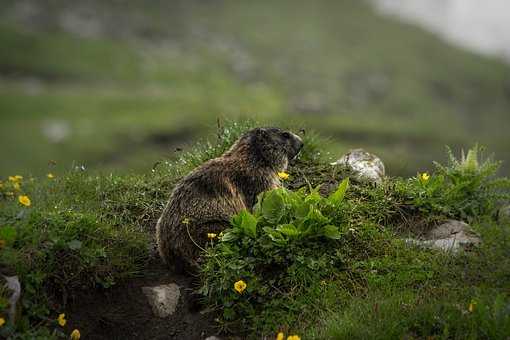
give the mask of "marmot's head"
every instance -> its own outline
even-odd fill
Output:
[[[239,139],[227,153],[231,155],[240,153],[247,157],[249,161],[253,162],[253,165],[259,167],[269,167],[276,171],[286,170],[289,161],[297,155],[303,146],[301,138],[291,132],[276,128],[255,128],[242,135]]]

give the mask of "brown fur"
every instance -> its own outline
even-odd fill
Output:
[[[158,249],[161,257],[168,265],[174,265],[177,270],[186,269],[195,270],[201,253],[199,247],[204,247],[207,241],[207,233],[218,233],[228,227],[232,216],[244,209],[250,210],[255,203],[258,194],[269,189],[281,186],[276,172],[285,170],[290,160],[298,153],[302,146],[300,138],[293,134],[276,128],[257,128],[246,133],[226,152],[221,156],[206,162],[197,168],[177,184],[157,224],[156,231]]]

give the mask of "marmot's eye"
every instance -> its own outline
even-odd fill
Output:
[[[285,132],[281,135],[285,138],[288,139],[291,137],[290,134],[291,133]]]

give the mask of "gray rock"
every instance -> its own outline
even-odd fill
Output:
[[[356,180],[372,182],[380,185],[385,175],[385,168],[383,163],[380,158],[375,155],[365,151],[362,149],[354,149],[345,154],[340,159],[330,164],[334,166],[339,165],[344,166],[350,169],[353,173]]]
[[[9,319],[12,324],[15,324],[18,308],[19,308],[18,303],[21,296],[21,287],[18,276],[3,276],[5,282],[5,286],[12,294],[8,297],[9,307],[7,313]]]
[[[176,310],[179,301],[180,295],[180,289],[178,285],[172,283],[170,284],[157,286],[155,287],[143,287],[142,290],[146,296],[150,305],[151,305],[154,314],[161,318],[165,318],[173,314]]]
[[[431,230],[421,239],[405,239],[406,243],[437,249],[444,251],[456,253],[460,249],[462,249],[479,244],[481,241],[479,237],[472,231],[470,226],[462,221],[453,220],[449,220],[439,226]]]

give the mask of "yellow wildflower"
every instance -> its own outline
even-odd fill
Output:
[[[184,218],[182,221],[183,224],[188,225],[190,223],[190,219],[188,218]]]
[[[66,323],[65,315],[66,314],[63,313],[59,314],[59,315],[57,319],[58,323],[61,327],[64,327]]]
[[[428,180],[430,179],[430,175],[427,173],[423,173],[419,176],[420,178],[423,182],[429,181]]]
[[[283,332],[279,332],[277,335],[276,340],[284,340],[284,334]]]
[[[2,327],[6,322],[4,318],[2,317],[0,317],[0,327]]]
[[[14,190],[19,191],[21,188],[20,184],[18,182],[14,182],[13,185]]]
[[[476,304],[476,302],[471,302],[468,307],[468,310],[470,313],[474,312]]]
[[[70,335],[70,339],[73,340],[79,340],[81,336],[80,331],[78,329],[74,329]]]
[[[281,171],[283,172],[278,172],[277,174],[280,179],[283,180],[287,180],[289,178],[289,174],[288,173]]]
[[[300,336],[296,335],[290,335],[292,336],[288,336],[287,339],[288,340],[301,340]]]
[[[212,240],[217,237],[217,234],[215,233],[207,233],[207,236],[209,240]]]
[[[28,196],[24,195],[22,195],[18,197],[18,199],[19,203],[27,207],[29,207],[31,204],[31,202]]]
[[[242,294],[245,289],[246,289],[247,285],[243,280],[240,280],[234,283],[234,289],[240,294]]]
[[[48,173],[47,176],[48,179],[54,179],[55,177],[52,173]]]
[[[20,181],[24,178],[23,177],[19,175],[14,175],[16,176],[10,176],[8,177],[9,181],[14,182],[15,182],[15,183]]]

